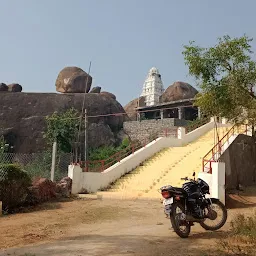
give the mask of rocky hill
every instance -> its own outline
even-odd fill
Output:
[[[41,151],[45,148],[46,144],[43,135],[46,125],[45,120],[45,116],[52,114],[55,111],[62,112],[73,107],[74,108],[81,112],[82,105],[84,94],[77,93],[71,94],[43,93],[17,93],[1,92],[0,97],[0,135],[3,135],[10,144],[14,146],[14,151],[21,153],[29,153]],[[90,147],[97,147],[103,145],[111,145],[117,142],[117,136],[123,125],[123,116],[107,116],[109,117],[89,118],[89,133],[88,138]],[[97,93],[85,94],[85,106],[87,109],[89,115],[100,115],[124,112],[123,107],[115,100],[105,94]]]
[[[89,116],[113,114],[114,113],[125,113],[123,108],[112,93],[104,92],[100,92],[101,88],[93,89],[91,94],[89,91],[91,86],[92,78],[87,79],[87,74],[79,68],[73,67],[69,67],[62,70],[58,76],[56,82],[56,90],[65,93],[21,93],[22,87],[17,85],[9,85],[1,84],[0,97],[0,136],[3,135],[8,143],[13,147],[13,151],[17,153],[27,153],[40,152],[45,150],[47,144],[43,137],[46,127],[45,117],[56,111],[63,112],[71,108],[76,108],[81,114],[83,100],[85,96],[85,106]],[[113,116],[103,116],[95,118],[89,118],[88,139],[89,147],[97,147],[105,145],[111,145],[118,144],[122,139],[123,134],[122,129],[125,116]],[[86,87],[86,94],[80,92]]]

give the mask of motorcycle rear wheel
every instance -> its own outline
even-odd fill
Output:
[[[218,230],[222,227],[223,227],[227,220],[227,210],[224,204],[222,203],[217,199],[211,199],[212,201],[212,205],[209,205],[208,211],[211,215],[211,213],[212,208],[210,207],[215,205],[218,206],[221,210],[223,215],[221,221],[217,224],[213,226],[210,226],[205,223],[206,220],[211,219],[209,218],[205,219],[204,221],[200,222],[200,225],[206,230],[214,231]],[[213,214],[216,214],[216,211],[214,211],[215,213]],[[217,218],[216,216],[215,220]]]
[[[182,204],[178,203],[174,203],[172,206],[172,212],[170,218],[172,226],[175,232],[179,237],[184,238],[188,238],[188,237],[190,233],[191,229],[190,223],[185,220],[181,220],[180,218],[182,215],[186,217],[185,210],[184,206]],[[177,215],[177,209],[181,209],[181,213],[178,213]],[[186,228],[183,230],[181,230],[180,227],[183,226]],[[185,225],[180,225],[181,223]]]

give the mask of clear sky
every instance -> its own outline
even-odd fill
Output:
[[[90,60],[92,65],[93,86],[102,86],[104,91],[109,91],[115,94],[122,105],[139,96],[148,71],[153,66],[158,68],[162,76],[165,88],[175,81],[183,81],[195,84],[192,78],[188,76],[188,70],[184,63],[182,53],[183,45],[192,40],[203,46],[209,46],[215,44],[216,38],[228,34],[232,36],[241,36],[245,33],[256,40],[256,0],[138,0],[0,0],[0,82],[8,83],[17,82],[23,86],[23,91],[30,92],[55,92],[55,81],[60,70],[66,66],[79,66],[87,72]]]

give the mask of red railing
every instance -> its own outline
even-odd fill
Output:
[[[238,134],[244,133],[248,134],[248,129],[247,125],[243,125],[245,126],[245,129],[241,132],[240,128],[242,127],[240,126],[234,125],[213,147],[203,158],[202,163],[202,171],[205,171],[205,169],[210,169],[206,172],[211,173],[212,173],[212,163],[214,162],[218,162],[223,150],[222,150],[224,145],[231,137],[231,136],[235,135],[236,129]]]
[[[102,172],[111,166],[119,162],[126,157],[130,155],[135,153],[138,150],[144,147],[151,142],[155,141],[157,138],[162,137],[176,137],[177,135],[177,129],[168,129],[168,128],[163,130],[163,132],[161,132],[154,136],[150,139],[149,138],[142,141],[130,144],[129,146],[125,148],[114,154],[108,158],[100,160],[89,160],[85,162],[83,161],[79,163],[81,167],[82,167],[84,172]]]

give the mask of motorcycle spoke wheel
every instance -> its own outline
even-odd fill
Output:
[[[227,211],[224,205],[219,201],[213,201],[211,205],[208,206],[205,210],[205,215],[208,217],[203,220],[200,224],[204,229],[208,230],[215,231],[219,229],[226,223],[227,217]]]
[[[172,211],[171,220],[172,226],[177,235],[181,237],[182,238],[186,238],[189,236],[191,228],[190,224],[186,220],[185,210],[184,208],[181,204],[175,203],[172,207]]]

